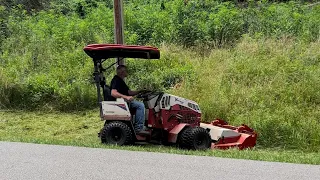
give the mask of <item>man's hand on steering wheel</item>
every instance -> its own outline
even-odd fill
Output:
[[[126,101],[130,102],[135,99],[131,96],[125,96],[124,98]]]

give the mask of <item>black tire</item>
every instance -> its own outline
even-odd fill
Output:
[[[129,126],[123,122],[115,121],[116,122],[111,122],[105,125],[101,132],[100,136],[101,140],[102,143],[120,145],[128,145],[132,143],[133,139],[133,134]]]
[[[210,148],[211,146],[211,138],[209,133],[203,128],[199,127],[196,127],[192,128],[190,127],[182,131],[179,137],[178,142],[179,147],[183,149],[200,150],[205,150]]]

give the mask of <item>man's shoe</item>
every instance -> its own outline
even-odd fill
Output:
[[[142,130],[138,132],[135,134],[142,135],[150,135],[150,133],[151,132]]]
[[[148,129],[145,127],[144,127],[140,130],[136,130],[136,134],[141,135],[150,135],[150,132],[146,130]]]
[[[134,127],[135,132],[144,131],[148,131],[148,128],[145,126],[144,126],[140,129],[135,127],[135,129]]]

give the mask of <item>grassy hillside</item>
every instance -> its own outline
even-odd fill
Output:
[[[82,50],[85,45],[92,43],[113,43],[113,14],[112,3],[99,3],[95,0],[90,3],[69,0],[62,4],[55,0],[49,9],[30,14],[19,6],[14,7],[0,6],[0,85],[0,108],[27,108],[32,109],[48,105],[60,110],[68,110],[94,107],[95,100],[91,82],[92,63]],[[318,42],[320,35],[320,6],[314,6],[310,7],[296,2],[271,4],[266,2],[249,3],[246,8],[242,8],[230,2],[209,1],[197,2],[190,1],[186,2],[178,0],[157,2],[152,1],[134,1],[125,3],[125,35],[127,44],[153,45],[160,47],[164,43],[193,49],[198,47],[196,56],[206,57],[214,49],[221,48],[230,50],[247,36],[257,39],[291,39],[294,43],[299,42],[307,44]],[[181,64],[180,55],[168,51],[163,53],[161,61],[154,66],[148,66],[148,63],[131,63],[132,73],[139,78],[139,82],[129,82],[131,87],[150,85],[155,88],[167,88],[173,86],[185,76],[194,76],[193,65],[185,61]],[[145,72],[152,75],[145,76]],[[191,60],[192,56],[186,59]]]
[[[261,41],[247,39],[239,43],[235,48],[229,49],[212,50],[208,57],[194,57],[190,61],[193,66],[196,76],[191,82],[189,79],[183,82],[179,88],[171,90],[176,94],[198,101],[204,113],[204,120],[211,120],[214,118],[223,118],[234,124],[246,123],[256,129],[260,135],[259,144],[266,146],[279,146],[289,148],[312,148],[319,149],[320,145],[320,85],[320,42],[306,44],[293,42],[286,39],[276,41],[274,40],[265,40]],[[193,57],[186,52],[180,55],[183,57]]]
[[[215,118],[222,118],[235,125],[245,123],[257,130],[259,134],[258,144],[262,147],[280,147],[318,151],[320,146],[320,63],[320,6],[309,7],[296,2],[273,4],[260,2],[251,4],[244,8],[230,2],[206,1],[199,3],[190,1],[186,5],[180,0],[152,4],[142,1],[126,2],[126,28],[125,35],[127,44],[155,45],[161,49],[161,59],[157,61],[139,61],[128,59],[131,77],[127,80],[131,88],[139,88],[160,89],[198,102],[203,112],[203,121],[209,121]],[[0,6],[0,87],[0,109],[7,109],[69,111],[85,111],[96,107],[95,87],[92,83],[92,61],[82,50],[87,43],[113,43],[113,13],[110,4],[88,4],[81,2],[83,6],[81,11],[77,8],[79,4],[74,3],[69,6],[59,6],[55,3],[48,9],[30,14],[18,8]],[[109,82],[112,75],[107,76]]]

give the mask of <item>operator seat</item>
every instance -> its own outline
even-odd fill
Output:
[[[104,85],[103,88],[104,101],[112,101],[111,90],[109,86],[108,85]]]

